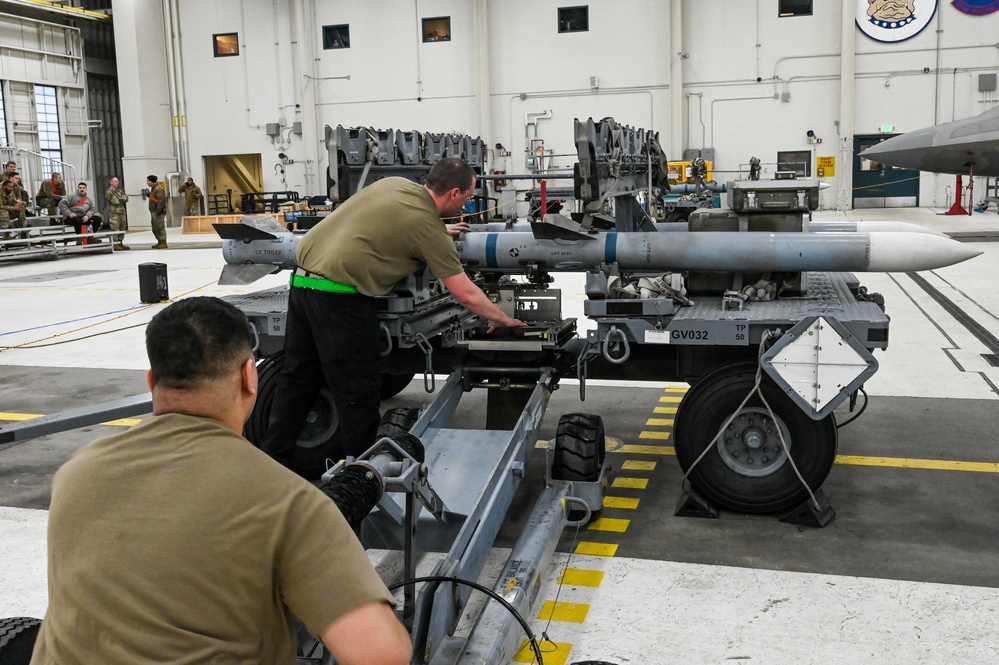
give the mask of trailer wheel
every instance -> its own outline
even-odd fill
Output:
[[[382,400],[388,399],[398,394],[410,384],[416,373],[400,374],[390,374],[382,372],[381,377],[381,391],[380,396]]]
[[[559,480],[593,482],[599,479],[605,456],[605,433],[601,416],[582,413],[572,413],[561,416],[557,427],[551,475],[553,479]]]
[[[35,642],[42,623],[40,619],[25,617],[16,617],[0,619],[0,663],[7,665],[26,665],[30,663]]]
[[[377,433],[376,438],[388,437],[393,438],[400,433],[408,433],[417,420],[419,415],[419,409],[408,407],[400,407],[387,410],[381,418]]]
[[[811,419],[764,374],[760,387],[775,414],[772,418],[756,394],[736,416],[725,433],[690,473],[689,480],[706,498],[729,510],[748,513],[775,513],[793,508],[808,499],[808,492],[796,475],[780,442],[778,430],[782,432],[794,463],[813,492],[824,482],[835,460],[837,444],[837,431],[833,414],[817,422]],[[756,363],[740,363],[716,369],[694,384],[681,403],[676,416],[674,430],[675,451],[681,468],[686,472],[719,432],[720,428],[755,385]]]
[[[331,392],[324,387],[320,391],[301,430],[293,457],[295,470],[310,480],[318,478],[326,471],[326,458],[338,459],[344,455],[336,448],[333,437],[338,425],[338,419]],[[253,444],[259,446],[267,432],[277,378],[284,366],[284,352],[279,352],[261,361],[258,367],[258,398],[253,411],[244,428],[244,435]]]

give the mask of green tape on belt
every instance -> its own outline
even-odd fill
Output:
[[[343,284],[322,278],[314,277],[309,277],[293,274],[290,281],[291,286],[336,293],[358,293],[356,287],[349,285]]]

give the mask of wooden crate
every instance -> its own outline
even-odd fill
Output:
[[[227,215],[191,216],[184,216],[182,219],[182,234],[203,234],[216,233],[212,224],[234,224],[239,222],[243,215],[241,214],[231,214]],[[278,222],[284,224],[284,217],[283,213],[271,214],[273,213],[259,213],[253,216],[268,216],[273,218]]]

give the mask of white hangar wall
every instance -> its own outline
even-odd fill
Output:
[[[490,148],[501,143],[511,156],[491,150],[489,168],[524,172],[530,139],[541,139],[555,169],[571,165],[573,148],[572,119],[612,116],[621,123],[657,130],[672,159],[681,159],[684,148],[713,148],[718,180],[736,177],[752,156],[760,157],[771,174],[778,150],[803,150],[815,157],[836,157],[836,172],[822,198],[823,207],[848,207],[853,134],[875,134],[887,123],[898,133],[977,114],[998,103],[995,93],[978,93],[978,75],[999,70],[999,13],[984,17],[966,16],[942,0],[929,26],[914,38],[894,44],[876,42],[855,29],[853,85],[841,86],[843,6],[851,13],[853,3],[816,2],[813,16],[778,18],[775,0],[405,0],[161,0],[177,4],[189,169],[202,182],[202,155],[261,153],[266,190],[294,189],[304,194],[322,193],[327,163],[322,141],[324,125],[468,132],[483,137]],[[119,70],[123,91],[134,75],[147,78],[168,59],[161,2],[146,2],[148,18],[120,6],[134,4],[121,0],[114,3]],[[127,124],[136,120],[125,108],[125,154],[154,156],[171,153],[148,145],[172,140],[166,84],[136,84],[144,143],[133,149]],[[920,179],[920,204],[944,206],[954,177],[925,174]],[[588,5],[590,25],[588,32],[558,34],[558,7]],[[420,19],[450,16],[451,41],[422,43]],[[322,25],[349,24],[350,48],[323,50]],[[240,55],[214,58],[212,35],[239,32]],[[842,89],[854,93],[852,133],[840,136]],[[294,160],[281,176],[276,167],[279,152]],[[280,136],[273,140],[264,129],[269,122],[281,125]],[[823,143],[809,144],[808,129]],[[680,16],[679,39],[671,23]],[[302,135],[293,132],[295,122],[302,122]]]

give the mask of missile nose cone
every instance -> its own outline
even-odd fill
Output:
[[[870,232],[870,248],[869,271],[876,272],[912,272],[937,269],[965,261],[983,253],[979,250],[949,238],[920,233],[898,232]]]

